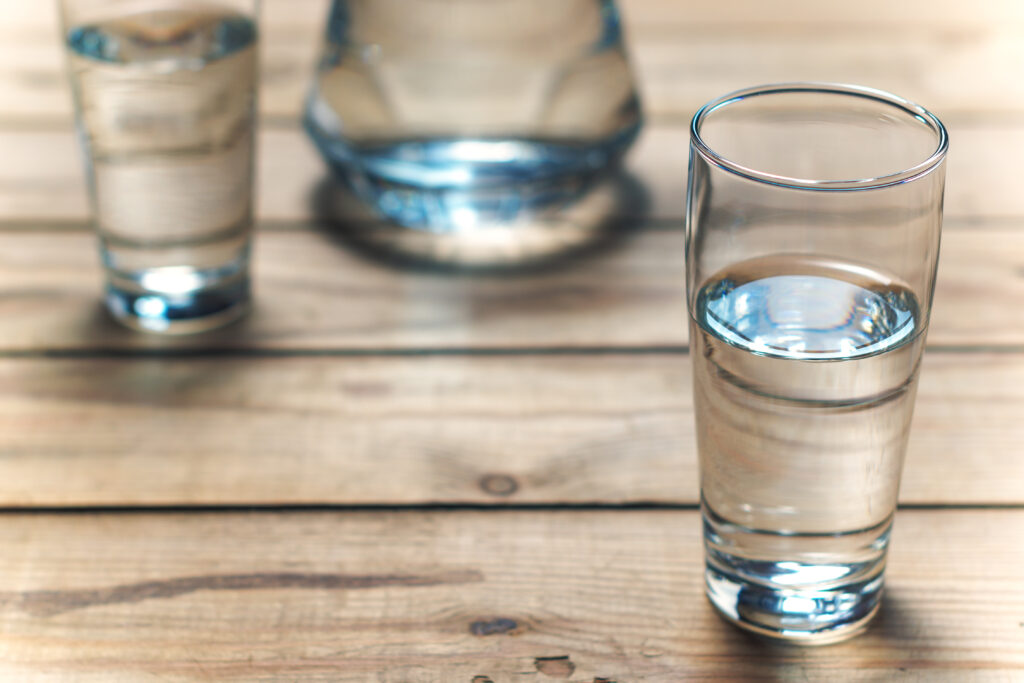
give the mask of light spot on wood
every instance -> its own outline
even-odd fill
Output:
[[[503,474],[488,474],[481,478],[480,482],[480,486],[483,491],[492,495],[505,497],[514,494],[519,488],[518,482],[511,476]]]
[[[572,675],[576,668],[574,664],[566,654],[561,656],[547,657],[539,657],[535,658],[535,666],[537,671],[548,676],[566,678]]]

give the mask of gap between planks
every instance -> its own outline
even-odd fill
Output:
[[[159,349],[125,348],[10,350],[0,349],[0,359],[52,360],[196,360],[222,358],[275,358],[286,359],[317,358],[397,358],[404,359],[450,357],[482,358],[503,357],[596,356],[687,356],[690,350],[688,345],[670,346],[582,346],[559,347],[536,346],[532,347],[352,348],[262,348],[258,347],[176,348]],[[927,345],[928,354],[1004,354],[1011,355],[1024,354],[1024,344],[979,344],[947,345]]]
[[[636,502],[525,503],[453,503],[367,504],[319,503],[271,504],[121,505],[0,505],[0,516],[21,515],[122,515],[233,514],[240,513],[251,514],[394,513],[486,512],[491,513],[540,512],[567,513],[617,511],[629,512],[662,511],[695,512],[701,509],[700,503]],[[936,512],[943,511],[1005,511],[1024,510],[1024,503],[900,503],[896,511]]]

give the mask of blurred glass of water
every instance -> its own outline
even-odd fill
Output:
[[[307,129],[327,160],[362,198],[399,224],[443,232],[470,229],[489,223],[514,221],[525,210],[559,205],[577,196],[594,177],[618,160],[633,141],[641,125],[641,112],[616,7],[612,0],[416,0],[334,0],[326,28],[326,41],[304,115]]]
[[[256,0],[234,3],[62,1],[69,70],[94,213],[106,275],[106,304],[115,318],[137,329],[163,333],[184,333],[206,330],[238,318],[248,307],[257,54]]]

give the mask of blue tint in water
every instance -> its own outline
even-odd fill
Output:
[[[598,145],[586,145],[527,139],[470,139],[458,138],[411,140],[353,146],[340,139],[330,140],[321,135],[316,125],[307,118],[307,128],[328,161],[356,192],[385,215],[401,224],[444,232],[463,230],[489,223],[514,221],[525,209],[550,206],[572,200],[624,152],[637,133],[638,125]]]
[[[831,255],[782,253],[740,261],[717,273],[697,293],[690,326],[694,375],[694,395],[707,566],[705,575],[708,596],[721,613],[740,626],[764,634],[815,643],[837,641],[863,629],[880,602],[886,551],[906,444],[927,320],[910,287],[876,266],[839,259]]]
[[[781,275],[759,279],[739,284],[728,277],[709,284],[700,293],[698,303],[698,320],[713,333],[731,344],[759,354],[799,359],[819,358],[823,359],[852,358],[881,352],[904,342],[915,332],[918,314],[916,302],[909,292],[901,288],[882,290],[867,289],[852,282],[814,275]]]
[[[209,14],[169,10],[129,16],[101,23],[77,26],[69,30],[66,43],[72,51],[80,56],[104,62],[124,64],[155,61],[168,59],[199,58],[204,63],[223,58],[248,47],[256,40],[256,25],[252,20],[242,15]]]
[[[67,43],[69,48],[79,55],[101,61],[112,62],[119,62],[118,55],[120,51],[120,41],[117,36],[112,35],[99,26],[91,25],[73,28],[68,32]]]

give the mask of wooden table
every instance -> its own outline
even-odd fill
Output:
[[[325,5],[324,0],[266,0],[256,312],[242,324],[216,334],[168,342],[128,333],[107,320],[98,301],[100,280],[51,3],[6,1],[0,8],[0,566],[0,681],[288,680],[423,682],[772,680],[777,681],[1019,681],[1024,679],[1024,204],[1019,165],[1024,152],[1024,5],[1017,0],[821,3],[810,0],[623,1],[650,122],[627,164],[648,195],[647,209],[621,216],[632,229],[626,239],[563,266],[514,275],[452,274],[397,267],[342,247],[313,220],[309,198],[325,170],[296,123]],[[683,293],[682,219],[689,115],[702,101],[739,86],[781,80],[839,80],[885,88],[926,104],[948,123],[952,138],[940,276],[882,612],[868,633],[848,643],[816,650],[757,641],[718,620],[702,596],[702,561]]]

